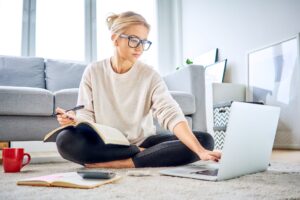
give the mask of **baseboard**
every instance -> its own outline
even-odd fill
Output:
[[[11,141],[11,147],[14,148],[24,148],[24,151],[27,152],[46,152],[51,151],[49,152],[55,151],[57,150],[55,142],[49,142],[45,143],[42,141]]]
[[[66,160],[61,157],[58,152],[54,151],[50,152],[32,152],[30,153],[31,157],[31,162],[29,163],[34,164],[46,163],[61,162],[66,162]]]
[[[41,141],[12,141],[11,143],[11,147],[14,148],[24,148],[25,152],[30,154],[31,156],[31,164],[45,163],[56,162],[63,162],[67,161],[63,159],[58,152],[56,146],[56,144],[52,142],[48,143],[45,143]]]

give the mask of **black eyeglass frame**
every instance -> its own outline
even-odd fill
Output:
[[[152,42],[148,40],[143,40],[138,37],[134,35],[119,34],[121,35],[119,37],[128,39],[128,46],[131,48],[136,48],[140,45],[142,44],[143,50],[144,51],[150,50],[149,49],[152,44]],[[130,43],[130,42],[132,39],[133,38],[139,40],[139,41],[136,46],[132,46]],[[145,46],[147,44],[149,45],[146,49]]]

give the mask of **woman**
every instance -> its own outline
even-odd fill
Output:
[[[58,122],[62,125],[73,123],[79,120],[86,120],[110,126],[119,129],[132,144],[128,147],[113,145],[105,145],[93,130],[73,128],[62,131],[58,136],[56,141],[59,152],[63,158],[90,167],[125,168],[177,166],[194,162],[200,159],[218,161],[222,155],[218,152],[211,151],[215,145],[212,138],[208,133],[192,132],[180,108],[168,92],[167,88],[159,74],[149,66],[139,61],[138,58],[151,46],[151,42],[147,40],[150,26],[142,16],[133,12],[125,12],[118,15],[112,15],[107,18],[107,24],[111,34],[111,38],[114,49],[114,55],[108,59],[93,63],[86,68],[79,87],[78,105],[83,104],[85,108],[76,112],[67,112],[59,107],[55,111],[62,114],[57,117]],[[153,123],[153,115],[162,126],[170,131],[163,134],[156,134],[155,127]]]

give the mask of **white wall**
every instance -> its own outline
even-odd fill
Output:
[[[158,37],[157,41],[158,45],[158,68],[161,75],[165,75],[171,72],[175,71],[175,68],[181,66],[182,60],[182,40],[181,11],[181,0],[157,0],[157,13]]]
[[[219,60],[228,58],[225,82],[230,82],[247,84],[247,76],[246,53],[250,51],[293,36],[300,31],[300,0],[182,0],[183,58],[193,58],[213,48],[219,48]]]

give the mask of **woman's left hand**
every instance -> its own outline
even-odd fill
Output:
[[[210,160],[217,162],[219,162],[219,161],[221,158],[222,154],[221,152],[216,150],[214,151],[205,150],[200,152],[199,151],[198,155],[200,158],[200,159],[205,161]]]

